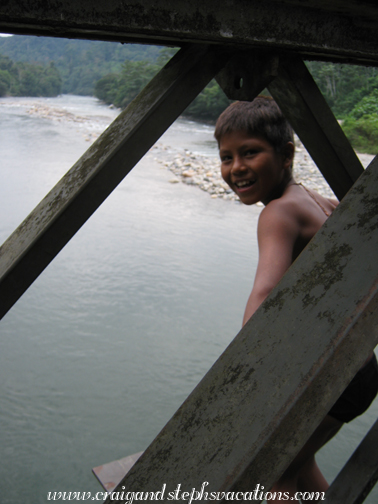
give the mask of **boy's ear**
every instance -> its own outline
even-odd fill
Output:
[[[290,141],[286,144],[282,150],[282,153],[284,157],[284,167],[287,169],[291,168],[293,162],[295,149],[294,144],[294,143]]]

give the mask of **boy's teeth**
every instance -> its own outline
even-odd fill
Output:
[[[243,182],[238,182],[236,185],[239,187],[244,187],[244,186],[252,184],[252,182],[250,181],[241,181]]]

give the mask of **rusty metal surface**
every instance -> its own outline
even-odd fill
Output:
[[[350,458],[342,470],[336,478],[326,493],[325,504],[359,504],[363,502],[374,486],[378,479],[378,422],[377,420]]]
[[[168,491],[174,491],[180,482],[182,490],[200,489],[203,482],[209,482],[208,491],[253,490],[258,482],[268,489],[294,457],[378,342],[378,264],[376,260],[378,245],[378,160],[375,159],[263,304],[233,341],[120,484],[130,491],[157,491],[164,481]]]
[[[216,47],[196,45],[183,49],[170,61],[127,108],[86,152],[31,213],[0,248],[0,318],[4,315],[111,192],[163,133],[222,67],[227,60]]]
[[[128,472],[138,459],[139,459],[143,452],[137,453],[112,462],[93,468],[92,470],[94,474],[100,483],[107,492],[112,492]]]
[[[47,2],[37,2],[33,0],[5,0],[0,3],[0,32],[105,40],[137,42],[166,45],[181,45],[188,42],[272,48],[293,51],[316,58],[329,58],[377,64],[378,60],[376,37],[378,21],[378,11],[376,2],[365,0],[358,2],[354,0],[304,1],[296,0],[237,0],[220,2],[216,0],[130,0],[110,0],[106,2],[79,0],[51,0]]]

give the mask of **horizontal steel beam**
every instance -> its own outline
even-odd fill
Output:
[[[4,315],[120,182],[163,133],[208,83],[227,61],[227,57],[214,47],[196,45],[181,50],[156,76],[127,108],[86,152],[31,213],[0,248],[0,319]]]
[[[307,1],[281,0],[235,0],[231,2],[220,2],[216,0],[136,0],[108,0],[104,2],[81,0],[51,0],[47,2],[37,2],[33,0],[7,0],[0,3],[0,32],[131,42],[147,43],[161,45],[181,45],[188,42],[273,48],[296,52],[303,56],[321,59],[328,58],[358,63],[378,64],[376,37],[378,18],[378,9],[374,2],[363,0],[356,2],[352,0]]]
[[[378,342],[378,264],[376,260],[378,245],[378,158],[361,176],[328,220],[270,295],[240,332],[122,481],[116,490],[157,492],[166,483],[164,501],[169,501],[169,492],[174,492],[181,483],[180,492],[200,490],[204,482],[209,482],[204,491],[252,491],[258,483],[268,490],[298,452]]]

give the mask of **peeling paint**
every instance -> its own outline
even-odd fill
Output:
[[[358,220],[357,224],[358,228],[363,228],[362,233],[367,234],[371,233],[378,228],[378,196],[367,198],[369,197],[364,198],[364,214],[357,214]]]
[[[265,301],[263,305],[262,305],[264,310],[267,311],[271,309],[272,308],[276,308],[280,311],[281,311],[284,305],[286,296],[290,291],[289,287],[284,289],[280,289],[276,294],[269,297],[269,299]]]

